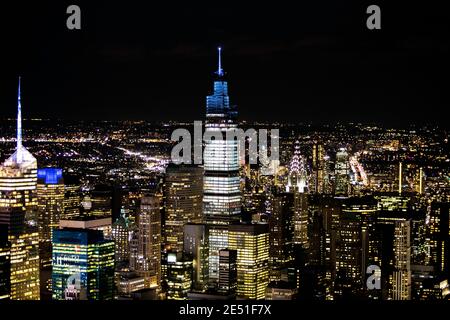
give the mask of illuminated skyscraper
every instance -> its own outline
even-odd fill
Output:
[[[218,292],[226,294],[235,294],[237,287],[237,250],[221,249],[219,252],[219,281]]]
[[[113,189],[108,185],[97,185],[91,193],[90,198],[91,206],[90,210],[87,210],[86,214],[88,215],[104,217],[109,216],[107,217],[112,217],[113,195]]]
[[[306,192],[307,182],[307,174],[306,169],[305,160],[300,153],[300,146],[299,141],[296,141],[294,145],[294,153],[291,161],[289,167],[288,184],[287,182],[286,191],[289,192],[298,192],[302,193]]]
[[[123,215],[113,223],[112,228],[112,237],[115,242],[115,259],[116,263],[124,262],[129,261],[130,250],[129,249],[130,224],[128,218]]]
[[[41,267],[47,267],[51,266],[51,251],[52,229],[58,227],[60,218],[63,214],[64,210],[63,206],[64,202],[64,192],[65,192],[62,174],[62,169],[50,168],[38,170],[37,192],[38,200],[38,218],[40,258],[41,262]]]
[[[192,284],[192,270],[193,264],[192,260],[184,258],[182,251],[177,253],[168,253],[167,262],[167,284],[168,288],[167,293],[167,299],[172,300],[183,300],[187,299],[188,293],[190,291]]]
[[[324,193],[325,189],[325,162],[324,158],[325,156],[323,144],[316,142],[313,144],[312,155],[312,163],[313,181],[314,185],[312,191],[316,193]]]
[[[294,215],[293,219],[294,225],[294,234],[293,243],[300,245],[305,249],[309,248],[308,229],[308,194],[304,192],[294,192]]]
[[[205,290],[208,284],[209,272],[209,263],[208,259],[209,255],[209,247],[208,242],[209,240],[208,229],[205,224],[193,224],[189,223],[184,226],[184,249],[183,251],[185,255],[191,257],[193,261],[193,289],[201,291]]]
[[[412,299],[412,282],[413,276],[412,271],[413,263],[412,259],[413,255],[413,242],[415,237],[419,232],[417,225],[418,220],[423,223],[426,213],[414,212],[408,204],[405,209],[402,201],[398,198],[392,197],[390,205],[386,198],[382,206],[378,205],[376,229],[374,236],[378,250],[378,255],[379,259],[376,264],[380,266],[381,270],[381,290],[383,299],[408,300]],[[415,292],[420,295],[424,294],[431,280],[426,278],[430,275],[430,266],[416,265],[414,279]],[[417,279],[418,275],[421,279]],[[420,290],[417,286],[421,286]]]
[[[310,268],[316,271],[316,284],[314,290],[316,295],[323,297],[327,300],[332,300],[334,297],[333,284],[336,273],[336,236],[339,229],[339,217],[341,214],[341,203],[337,200],[331,197],[312,198],[311,209],[311,220],[309,246],[309,254],[308,259]],[[304,290],[299,282],[300,292],[304,296]],[[300,276],[302,270],[299,270]],[[304,266],[300,265],[300,269]]]
[[[347,196],[349,191],[349,161],[348,154],[345,148],[341,148],[336,154],[335,173],[335,194],[339,196]]]
[[[289,167],[288,181],[286,187],[286,192],[292,193],[293,204],[291,209],[292,215],[289,221],[293,228],[293,238],[289,241],[283,241],[284,245],[291,243],[300,244],[305,250],[308,246],[308,202],[307,193],[308,187],[307,183],[308,179],[306,164],[305,158],[300,154],[300,144],[298,140],[294,144],[294,152]],[[291,249],[291,258],[292,256],[292,247]]]
[[[372,246],[370,241],[374,228],[374,223],[376,208],[376,201],[372,198],[348,198],[342,205],[342,211],[338,218],[337,240],[336,247],[336,273],[335,294],[336,298],[345,298],[361,296],[366,288],[365,284],[366,268],[371,260],[371,253]]]
[[[22,144],[22,123],[20,89],[20,78],[19,80],[17,126],[17,143],[15,152],[6,160],[0,168],[0,224],[8,225],[9,242],[11,243],[11,266],[10,279],[12,300],[36,300],[40,299],[39,288],[40,283],[39,276],[39,236],[36,224],[37,198],[36,193],[37,171],[37,161],[32,155]]]
[[[450,204],[448,203],[432,202],[430,210],[430,215],[427,240],[428,244],[429,264],[434,267],[437,275],[444,278],[448,277],[450,273],[449,261],[450,253]]]
[[[240,220],[241,206],[240,178],[239,173],[239,141],[234,139],[227,141],[225,133],[237,127],[236,121],[236,111],[230,104],[228,93],[228,83],[225,79],[225,74],[221,64],[221,48],[219,48],[219,59],[218,68],[214,82],[214,93],[206,98],[206,114],[205,135],[220,135],[221,139],[207,140],[204,153],[204,194],[203,198],[204,218],[206,223],[210,224],[209,255],[210,281],[218,282],[219,258],[219,250],[228,247],[228,234],[227,225]]]
[[[109,300],[113,299],[114,289],[114,242],[110,240],[105,240],[102,232],[98,230],[71,228],[65,228],[63,229],[55,229],[53,233],[52,245],[53,249],[52,254],[52,298],[55,300]]]
[[[411,300],[411,242],[410,238],[411,230],[411,221],[407,220],[395,221],[394,238],[394,268],[392,284],[392,300]]]
[[[5,299],[10,299],[10,266],[11,248],[10,244],[8,240],[8,229],[6,225],[0,225],[0,300]]]
[[[131,240],[130,247],[130,268],[146,278],[146,287],[159,288],[161,284],[161,221],[160,202],[157,196],[143,196],[141,200],[140,208],[137,220],[137,228],[134,239]]]
[[[269,282],[269,232],[267,224],[234,224],[229,226],[229,248],[237,251],[237,297],[244,299],[264,299],[266,288]]]
[[[276,281],[281,279],[281,269],[285,267],[293,259],[294,241],[294,194],[290,193],[279,193],[272,196],[272,211],[269,217],[269,226],[270,234],[269,238],[271,243],[269,251],[269,259],[271,271],[271,280]]]
[[[166,170],[164,192],[166,201],[165,238],[165,244],[170,250],[179,252],[183,251],[183,228],[185,224],[190,222],[194,223],[198,223],[202,222],[203,175],[203,169],[197,166],[181,165],[169,165]]]
[[[64,203],[63,208],[64,206],[64,218],[67,219],[76,217],[80,215],[81,197],[81,185],[80,181],[76,178],[72,176],[65,176],[64,179],[65,188]]]

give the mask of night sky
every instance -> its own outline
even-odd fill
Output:
[[[249,120],[312,121],[317,122],[352,121],[376,122],[391,125],[419,122],[432,122],[449,126],[445,110],[449,106],[450,12],[438,5],[426,2],[392,1],[395,5],[382,2],[320,0],[294,1],[232,1],[59,1],[18,1],[13,5],[2,5],[0,16],[1,51],[0,56],[0,118],[15,116],[17,76],[22,75],[24,118],[99,119],[112,120],[139,119],[152,121],[167,120],[202,120],[205,112],[205,96],[212,91],[212,75],[216,68],[216,46],[223,45],[223,66],[228,76],[231,102],[238,105],[239,118]],[[73,31],[66,29],[66,7],[71,4],[79,4],[82,12],[82,30]],[[379,4],[382,12],[382,29],[371,31],[366,28],[366,9],[369,4]]]

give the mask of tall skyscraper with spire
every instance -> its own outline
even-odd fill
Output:
[[[225,78],[225,73],[222,67],[221,56],[221,47],[218,47],[218,68],[215,74],[213,94],[206,97],[206,111],[205,134],[222,135],[222,139],[208,140],[205,145],[204,160],[204,190],[203,205],[205,222],[210,225],[209,238],[209,249],[210,282],[218,282],[219,270],[219,250],[228,247],[228,225],[233,222],[240,221],[241,205],[241,198],[239,168],[239,143],[236,139],[226,141],[226,133],[237,127],[236,118],[237,114],[236,110],[230,103],[228,92],[228,83]]]
[[[308,177],[305,158],[301,155],[300,148],[300,142],[297,140],[294,144],[294,152],[290,163],[289,170],[288,180],[286,188],[286,192],[294,193],[294,215],[293,219],[294,225],[294,243],[299,244],[306,248],[308,247],[308,197],[307,193],[309,186],[307,185]]]
[[[37,161],[27,149],[22,145],[22,124],[20,79],[19,77],[18,98],[17,131],[16,151],[0,166],[0,224],[8,225],[8,238],[11,245],[10,282],[12,300],[36,300],[40,298],[39,289],[39,236],[36,223],[37,198],[36,194],[37,176]]]
[[[289,171],[288,180],[286,188],[286,192],[297,192],[304,193],[307,186],[307,175],[305,161],[300,152],[300,144],[298,140],[294,143],[294,153],[289,166]]]

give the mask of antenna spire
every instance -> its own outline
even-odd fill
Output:
[[[21,102],[21,78],[19,75],[18,92],[18,99],[17,104],[18,102],[17,109],[17,151],[18,159],[22,159],[21,154],[22,156],[22,123]]]
[[[219,45],[218,50],[218,70],[217,72],[218,76],[223,76],[224,74],[224,72],[222,68],[221,61],[221,51],[222,49]]]

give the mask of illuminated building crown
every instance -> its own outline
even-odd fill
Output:
[[[286,187],[286,191],[290,191],[292,189],[301,193],[305,192],[306,185],[307,179],[307,173],[306,168],[305,161],[304,157],[300,154],[300,144],[298,140],[294,144],[294,154],[290,163],[289,168],[288,183]]]
[[[22,120],[21,105],[21,101],[20,76],[19,79],[18,89],[17,120],[17,126],[16,149],[14,153],[5,161],[4,166],[22,166],[26,165],[35,164],[36,160],[30,152],[23,146],[22,141]]]

